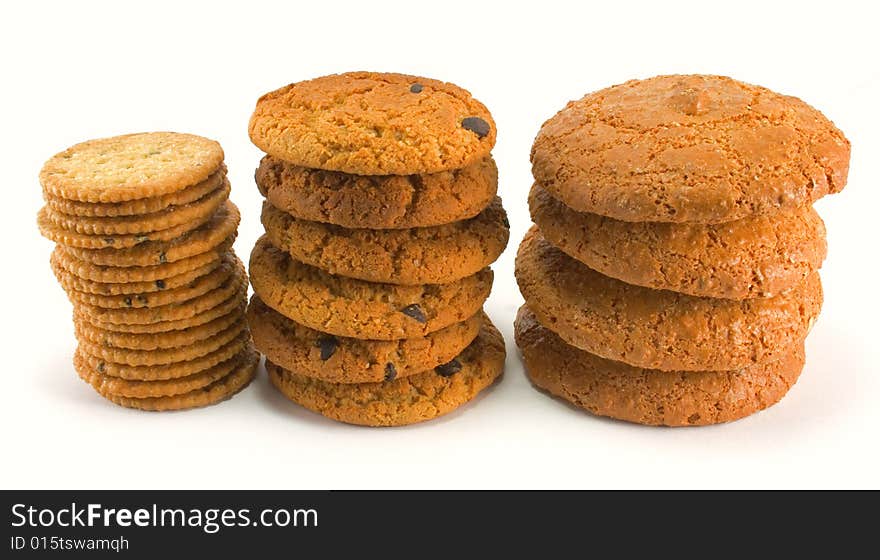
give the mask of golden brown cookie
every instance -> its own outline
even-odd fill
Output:
[[[37,224],[42,235],[48,239],[61,245],[72,248],[93,249],[127,249],[143,243],[168,241],[183,235],[202,224],[199,223],[185,223],[164,230],[135,234],[98,235],[84,234],[62,228],[51,221],[49,215],[47,206],[38,211]]]
[[[97,283],[114,284],[152,282],[166,279],[187,273],[206,266],[217,266],[221,262],[224,252],[214,251],[209,251],[188,257],[177,261],[148,266],[137,266],[125,267],[98,265],[79,259],[63,247],[57,246],[53,253],[54,264],[60,269],[76,277]]]
[[[129,216],[154,213],[170,207],[184,205],[195,201],[220,188],[226,180],[226,170],[225,165],[221,165],[219,169],[210,175],[206,180],[177,192],[155,197],[130,200],[125,202],[111,203],[95,203],[83,202],[61,198],[44,192],[44,198],[49,208],[57,213],[87,217],[102,217]]]
[[[349,72],[291,84],[262,96],[258,101],[249,126],[250,137],[256,146],[273,156],[300,166],[363,175],[402,175],[432,173],[464,167],[487,156],[494,145],[496,136],[495,125],[488,110],[465,90],[452,84],[408,75],[366,72]]]
[[[471,317],[480,310],[491,289],[493,274],[488,268],[468,277],[446,284],[409,286],[375,283],[332,275],[293,259],[285,252],[274,247],[264,235],[257,243],[251,255],[249,270],[254,291],[271,308],[301,324],[320,331],[340,336],[376,340],[391,340],[420,337]]]
[[[89,354],[82,345],[76,350],[80,360],[90,368],[103,375],[132,380],[158,380],[184,377],[201,372],[231,358],[251,343],[249,335],[246,331],[241,333],[221,347],[209,353],[184,361],[155,365],[146,365],[134,366],[126,364],[108,361],[99,357]]]
[[[516,258],[516,278],[527,304],[541,322],[570,344],[602,357],[645,368],[667,370],[733,370],[778,360],[803,341],[817,316],[822,303],[822,287],[817,273],[813,273],[797,286],[772,298],[733,300],[695,297],[678,293],[635,286],[601,275],[551,246],[534,226],[525,236]]]
[[[498,177],[497,167],[491,155],[461,169],[421,175],[358,175],[300,167],[268,155],[262,159],[254,177],[261,192],[273,206],[303,220],[333,224],[349,228],[398,229],[441,225],[474,217],[492,202],[497,191]]]
[[[259,356],[253,348],[246,348],[231,358],[201,372],[178,378],[147,381],[131,380],[103,375],[90,367],[83,358],[81,354],[74,354],[74,366],[81,378],[93,386],[101,395],[111,395],[128,398],[144,398],[159,397],[183,394],[202,388],[228,375],[245,362],[258,361]]]
[[[225,252],[231,247],[237,235],[237,230],[240,220],[239,209],[228,199],[204,224],[169,241],[161,242],[144,242],[127,249],[110,248],[98,249],[84,249],[68,247],[67,251],[78,259],[98,265],[119,267],[148,266],[169,263],[211,251]]]
[[[772,296],[794,286],[820,267],[826,255],[825,229],[822,220],[811,206],[769,215],[758,215],[720,224],[641,222],[624,222],[595,214],[576,212],[557,200],[536,184],[529,195],[531,215],[544,237],[553,245],[595,270],[628,283],[658,289],[665,289],[697,296],[737,299]]]
[[[229,182],[225,180],[221,187],[192,202],[183,205],[170,207],[148,214],[125,216],[97,217],[85,217],[59,213],[46,205],[46,219],[56,227],[66,231],[86,235],[105,237],[136,235],[143,235],[189,224],[190,230],[206,222],[228,198],[230,190]]]
[[[287,370],[333,383],[356,383],[389,381],[425,371],[449,362],[473,341],[486,318],[482,311],[462,322],[451,325],[420,338],[385,341],[364,340],[330,335],[296,323],[266,306],[258,296],[254,296],[248,309],[248,321],[255,345],[269,360]]]
[[[631,81],[598,91],[570,103],[541,127],[531,152],[533,174],[538,183],[571,208],[631,222],[651,221],[716,223],[808,205],[826,194],[839,192],[846,184],[851,144],[837,128],[818,111],[798,99],[724,77],[699,75],[673,75]]]
[[[87,379],[97,392],[115,404],[131,408],[152,411],[180,410],[210,405],[228,399],[248,385],[255,376],[260,356],[252,351],[244,354],[230,373],[205,385],[204,383],[212,377],[207,372],[172,382],[163,382],[145,387],[138,383],[104,383],[104,378],[94,378]],[[125,396],[119,393],[153,394],[174,391],[171,395],[136,397]],[[195,387],[185,392],[176,392],[190,387]]]
[[[67,290],[68,298],[75,304],[84,304],[88,306],[110,309],[126,309],[153,308],[188,301],[194,299],[220,287],[238,270],[243,273],[243,265],[233,253],[227,253],[219,266],[207,274],[197,278],[188,284],[181,287],[134,294],[106,295],[99,295],[73,290]]]
[[[128,333],[100,328],[90,323],[87,318],[74,315],[75,334],[78,340],[113,348],[140,350],[162,350],[195,344],[211,337],[227,329],[244,316],[245,307],[243,302],[229,312],[203,324],[184,329],[153,333]]]
[[[169,132],[154,132],[133,134],[87,141],[73,146],[49,159],[40,172],[40,183],[47,194],[65,199],[93,203],[113,203],[159,196],[180,191],[204,181],[221,167],[224,155],[218,142],[194,135]]]
[[[349,384],[331,383],[288,371],[267,360],[266,366],[271,382],[289,399],[313,411],[341,422],[369,426],[397,426],[426,421],[450,412],[474,398],[478,393],[490,385],[502,374],[505,356],[504,342],[500,334],[490,322],[486,321],[476,339],[455,360],[436,369],[386,382]]]
[[[218,287],[194,298],[170,303],[156,307],[126,308],[104,308],[82,303],[76,303],[76,312],[84,317],[97,326],[113,331],[117,325],[126,325],[135,324],[139,325],[186,320],[216,307],[232,296],[245,290],[247,285],[247,275],[240,260],[236,265],[234,272]],[[182,295],[187,292],[183,290]]]
[[[671,426],[696,426],[722,423],[740,419],[777,403],[797,380],[804,364],[803,343],[787,350],[779,360],[734,371],[670,371],[648,370],[605,359],[567,344],[553,332],[539,324],[532,313],[523,306],[518,314],[515,326],[516,342],[522,352],[527,374],[536,386],[594,414],[641,424]]]
[[[333,274],[375,282],[408,285],[448,283],[474,274],[493,263],[505,249],[509,236],[509,224],[499,197],[490,206],[474,218],[440,226],[393,230],[350,229],[328,224],[297,219],[264,201],[262,221],[268,237],[273,245],[291,254],[295,259]]]

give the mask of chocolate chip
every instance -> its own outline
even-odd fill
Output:
[[[390,362],[385,365],[385,373],[384,377],[385,381],[391,381],[395,379],[397,375],[396,367]]]
[[[103,242],[108,245],[114,245],[116,240],[112,237],[105,237],[104,239],[103,237]]]
[[[477,134],[479,138],[483,138],[489,134],[490,130],[489,124],[484,120],[478,117],[468,117],[462,120],[461,125],[466,129]]]
[[[166,288],[166,284],[165,281],[160,279],[155,281],[155,284],[158,289],[164,289]]]
[[[462,369],[462,364],[456,359],[454,359],[449,362],[436,367],[435,370],[437,374],[443,377],[449,377],[457,373]]]
[[[105,363],[103,362],[99,362],[96,369],[100,373],[104,373],[105,371]]]
[[[124,298],[124,303],[126,306],[127,307],[131,307],[132,305],[132,299],[130,296]]]
[[[335,337],[329,336],[323,336],[318,338],[315,344],[320,350],[320,359],[324,361],[328,360],[334,354],[338,347],[338,341]]]
[[[148,305],[148,301],[147,297],[141,294],[135,295],[138,302],[144,305]]]
[[[412,85],[411,84],[410,91],[412,93],[421,93],[423,89],[423,85],[417,83]]]
[[[165,252],[161,252],[159,256],[159,260],[160,264],[164,264],[167,263],[167,257]]]
[[[418,304],[411,304],[400,310],[400,312],[414,319],[420,323],[426,323],[426,318],[421,308]]]

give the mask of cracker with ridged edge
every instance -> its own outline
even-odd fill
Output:
[[[211,218],[209,214],[200,220],[184,223],[164,230],[134,234],[102,235],[83,234],[61,228],[50,220],[47,206],[38,211],[37,223],[41,233],[44,237],[61,245],[73,248],[90,249],[106,249],[110,248],[122,250],[134,247],[143,243],[169,241],[197,228]]]
[[[219,265],[223,257],[223,253],[212,250],[173,262],[168,262],[156,265],[128,267],[98,265],[79,259],[62,247],[57,245],[54,252],[55,261],[60,268],[75,276],[94,282],[103,283],[116,283],[147,282],[164,279],[186,273],[208,265]]]
[[[83,352],[99,359],[114,363],[135,366],[155,366],[187,361],[212,353],[230,342],[241,334],[246,328],[246,320],[241,316],[238,321],[215,335],[187,345],[166,349],[144,350],[135,350],[111,347],[93,343],[85,339],[79,340],[79,345]]]
[[[68,252],[79,259],[96,265],[121,267],[142,266],[151,266],[166,263],[171,263],[210,251],[224,251],[230,248],[236,239],[240,216],[239,210],[232,202],[227,200],[208,221],[199,227],[169,241],[157,242],[145,242],[126,249],[91,249],[67,248]]]
[[[77,353],[81,354],[81,359],[91,368],[104,375],[134,380],[154,380],[178,378],[198,373],[230,358],[250,343],[249,335],[246,331],[240,333],[231,341],[210,353],[189,360],[157,365],[134,366],[108,361],[87,353],[83,347],[77,347]]]
[[[185,320],[211,309],[223,302],[232,295],[246,289],[247,279],[243,266],[238,266],[235,273],[220,286],[202,295],[189,300],[169,304],[152,308],[138,308],[108,309],[80,303],[76,303],[76,312],[86,317],[95,324],[104,328],[113,329],[113,325],[124,324],[149,324]]]
[[[116,203],[93,203],[83,202],[61,198],[44,192],[44,199],[49,207],[56,212],[76,216],[95,217],[131,216],[157,212],[172,206],[184,205],[197,200],[220,187],[226,179],[226,168],[224,164],[219,169],[202,182],[179,191],[160,196],[138,199]]]
[[[231,253],[227,253],[223,261],[216,269],[205,275],[197,278],[185,286],[140,294],[113,295],[109,296],[92,294],[71,290],[66,291],[70,299],[73,303],[109,309],[128,309],[153,308],[183,302],[196,298],[220,287],[234,274],[236,270],[243,267],[240,261]]]
[[[245,348],[229,359],[203,371],[179,378],[147,381],[131,380],[115,377],[106,376],[89,367],[80,354],[74,355],[74,366],[80,377],[91,385],[101,394],[135,399],[167,396],[183,394],[206,386],[230,374],[244,362],[258,358],[253,348]]]
[[[91,140],[77,144],[55,155],[46,162],[39,174],[40,183],[46,193],[66,199],[97,203],[118,202],[160,196],[182,190],[205,180],[220,168],[225,154],[218,142],[196,135],[170,132],[147,132]]]
[[[72,290],[96,295],[109,296],[154,293],[162,290],[179,288],[185,286],[200,277],[210,273],[220,265],[220,261],[212,262],[183,273],[165,278],[147,281],[141,281],[122,283],[113,283],[97,282],[76,276],[63,268],[58,261],[57,252],[53,251],[50,257],[50,265],[58,281],[65,290]]]
[[[94,236],[143,235],[177,227],[184,224],[205,223],[210,217],[228,198],[231,188],[227,180],[222,186],[197,200],[184,205],[171,207],[149,214],[130,216],[98,217],[85,217],[62,214],[46,206],[46,217],[53,225],[65,231]]]
[[[176,395],[140,398],[129,398],[107,393],[102,395],[109,400],[121,406],[148,411],[164,411],[188,409],[216,404],[233,396],[247,386],[255,377],[260,357],[256,354],[249,354],[231,373],[206,386]]]
[[[185,319],[144,324],[113,324],[107,323],[103,324],[87,318],[90,323],[100,328],[120,333],[135,335],[137,334],[144,335],[158,333],[167,333],[184,330],[205,324],[225,315],[240,306],[246,303],[247,291],[246,286],[225,300],[214,307]]]
[[[455,360],[455,366],[443,367],[387,382],[350,384],[331,383],[287,371],[267,360],[266,367],[271,383],[289,399],[312,411],[341,422],[369,426],[397,426],[426,421],[451,412],[476,397],[478,393],[490,386],[503,372],[505,353],[504,342],[501,335],[490,322],[486,321],[477,337]]]
[[[87,318],[74,314],[75,334],[78,340],[85,341],[113,348],[121,348],[135,350],[164,350],[193,344],[213,336],[228,328],[244,316],[245,306],[243,302],[227,313],[205,323],[188,328],[173,331],[154,333],[128,333],[100,328],[90,323]]]

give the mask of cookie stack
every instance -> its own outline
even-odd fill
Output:
[[[738,419],[778,402],[796,381],[804,364],[804,340],[821,309],[822,290],[817,271],[826,254],[825,228],[811,205],[816,199],[844,188],[849,164],[849,141],[821,113],[797,99],[720,76],[663,76],[611,87],[570,103],[542,126],[531,151],[535,182],[528,201],[535,224],[519,247],[515,273],[526,303],[516,319],[516,340],[534,384],[593,413],[643,424],[679,426],[712,424]]]
[[[489,266],[506,247],[510,229],[497,192],[497,170],[489,152],[495,143],[495,126],[487,109],[463,89],[447,83],[404,75],[354,72],[292,84],[260,97],[249,125],[251,140],[267,154],[256,171],[256,182],[265,199],[261,218],[266,231],[251,254],[250,275],[255,294],[247,312],[256,347],[267,356],[267,369],[272,383],[292,401],[341,422],[374,426],[411,424],[445,414],[474,398],[501,374],[505,355],[502,337],[481,310],[494,280]]]
[[[51,257],[51,267],[73,304],[75,330],[79,343],[74,359],[75,369],[99,394],[122,406],[150,410],[172,410],[207,405],[225,399],[247,385],[255,373],[258,355],[252,346],[244,315],[247,295],[247,277],[243,265],[231,250],[240,218],[237,207],[228,200],[230,189],[219,143],[193,135],[161,132],[128,135],[84,142],[51,157],[39,174],[46,205],[39,211],[38,224],[43,235],[58,244]]]

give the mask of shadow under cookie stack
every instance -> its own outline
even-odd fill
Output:
[[[797,380],[804,365],[804,340],[819,313],[823,297],[818,272],[826,253],[825,226],[811,205],[816,199],[844,188],[849,164],[849,141],[821,113],[795,98],[718,76],[662,76],[608,88],[570,103],[542,126],[531,151],[535,181],[528,200],[535,225],[524,238],[516,260],[516,276],[526,304],[518,314],[514,333],[534,385],[595,414],[643,424],[681,426],[713,424],[741,418],[777,403]]]
[[[74,359],[75,369],[98,393],[118,405],[145,410],[174,410],[213,404],[234,394],[252,381],[259,358],[250,341],[245,316],[247,277],[243,266],[232,250],[240,218],[237,207],[228,200],[230,189],[219,143],[194,135],[161,132],[128,135],[84,142],[53,156],[39,173],[46,204],[37,216],[41,234],[58,244],[51,256],[51,267],[73,305],[75,331],[79,344]]]
[[[449,412],[472,399],[503,373],[504,340],[481,309],[492,288],[493,274],[489,266],[504,250],[510,233],[506,215],[496,194],[498,174],[490,153],[495,141],[494,123],[485,107],[455,85],[412,76],[355,72],[292,84],[260,97],[249,125],[250,138],[266,154],[255,174],[259,190],[266,198],[261,217],[267,234],[257,242],[250,259],[251,282],[255,292],[247,312],[256,347],[265,355],[270,382],[292,401],[335,420],[360,425],[387,426],[417,423]]]

